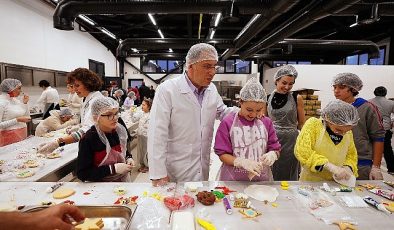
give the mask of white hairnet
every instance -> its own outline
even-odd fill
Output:
[[[134,100],[136,100],[136,97],[135,92],[131,91],[126,95],[129,97]]]
[[[344,102],[340,100],[336,100],[329,102],[327,105],[321,112],[322,119],[336,125],[342,126],[346,126],[349,125],[353,126],[357,125],[359,118],[359,116],[356,108],[352,105],[348,103]]]
[[[1,92],[9,93],[10,92],[16,89],[17,87],[22,85],[22,83],[17,79],[7,78],[2,81],[0,85]]]
[[[251,77],[247,82],[240,91],[240,99],[243,101],[264,102],[266,102],[266,93],[263,87],[256,77]]]
[[[91,108],[91,112],[93,116],[93,117],[102,115],[104,113],[109,111],[113,109],[118,109],[119,107],[119,103],[113,99],[109,97],[99,97],[92,102]],[[97,121],[98,119],[99,118],[94,119]]]
[[[352,88],[358,92],[362,89],[363,85],[363,83],[359,77],[356,74],[352,73],[339,73],[334,77],[332,85],[344,85],[349,87]]]
[[[101,94],[107,97],[109,96],[109,94],[107,90],[103,90],[102,89]]]
[[[200,43],[193,45],[189,50],[186,57],[186,68],[187,68],[192,64],[206,60],[213,60],[218,61],[218,55],[216,50],[212,45],[205,43]]]
[[[72,110],[68,108],[63,108],[65,109],[61,109],[59,113],[59,116],[72,116],[73,114]]]
[[[119,93],[120,96],[123,96],[124,94],[123,90],[119,89],[115,91],[115,93]]]
[[[296,79],[298,75],[298,73],[295,68],[291,65],[284,65],[275,73],[274,78],[275,81],[279,80],[281,77],[286,76],[292,76]]]

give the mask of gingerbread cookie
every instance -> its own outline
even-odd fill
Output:
[[[56,199],[62,199],[70,196],[74,194],[75,194],[75,190],[70,188],[61,188],[57,190],[53,193],[53,198]]]
[[[195,196],[197,196],[197,200],[204,205],[210,205],[214,204],[214,203],[216,199],[215,195],[211,192],[205,191],[201,191],[203,192],[197,192],[199,193]]]
[[[28,160],[23,163],[27,166],[26,167],[30,168],[34,168],[39,166],[38,162],[35,160]]]
[[[29,170],[24,170],[26,171],[21,171],[16,174],[16,177],[19,178],[25,178],[30,177],[34,175],[34,172],[33,172]]]
[[[83,223],[75,226],[75,230],[98,230],[104,227],[104,223],[102,219],[103,218],[95,218],[89,219],[91,218],[86,218]]]

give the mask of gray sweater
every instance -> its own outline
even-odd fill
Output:
[[[389,100],[384,97],[378,96],[374,98],[369,101],[371,102],[377,106],[382,116],[383,120],[383,126],[385,130],[390,130],[391,128],[391,114],[394,113],[394,101]]]

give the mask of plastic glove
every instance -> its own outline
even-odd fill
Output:
[[[348,180],[353,173],[351,172],[350,168],[346,166],[344,167],[340,167],[333,164],[329,162],[325,164],[324,167],[325,168],[332,173],[334,177],[338,180],[342,180],[343,179]]]
[[[38,146],[38,150],[37,151],[38,153],[46,155],[53,152],[55,149],[59,147],[59,144],[57,140],[58,139],[51,141],[47,143],[43,143]]]
[[[235,167],[242,168],[255,175],[256,176],[260,176],[260,175],[262,168],[261,164],[259,162],[252,160],[238,157],[238,158],[235,159],[233,164],[234,164]]]
[[[71,133],[79,130],[80,128],[80,126],[79,125],[75,125],[75,126],[68,127],[66,128],[66,132],[67,134],[71,134]]]
[[[131,171],[132,170],[132,166],[125,163],[116,163],[115,165],[114,163],[115,171],[118,174],[125,174]]]
[[[132,158],[128,158],[126,161],[127,164],[132,166],[133,168],[135,165],[135,163],[133,159]]]
[[[369,177],[370,180],[383,180],[383,176],[380,168],[377,167],[373,165],[370,172]]]
[[[275,151],[270,151],[268,152],[262,156],[261,160],[262,164],[269,166],[272,166],[277,159],[278,159],[277,155]]]

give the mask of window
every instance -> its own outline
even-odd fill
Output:
[[[354,55],[352,56],[348,56],[346,59],[346,65],[358,65],[358,55]]]
[[[177,73],[182,73],[182,66],[179,66],[183,64],[183,62],[179,60],[168,60],[168,72]],[[172,70],[177,69],[174,71]]]
[[[237,58],[235,63],[236,65],[236,73],[245,74],[251,73],[250,72],[250,61],[245,61],[238,59]]]
[[[379,58],[371,58],[368,53],[366,53],[358,54],[346,57],[345,62],[346,65],[384,65],[385,61],[385,54],[386,48],[385,46],[381,46],[379,52]]]
[[[157,72],[166,73],[168,69],[167,66],[167,61],[165,60],[157,60],[157,68],[158,66]]]
[[[142,65],[141,69],[146,73],[169,73],[180,65],[181,65],[174,73],[182,73],[183,69],[182,64],[183,66],[183,62],[182,61],[174,60],[150,60],[147,62],[142,64]]]
[[[384,65],[385,51],[384,47],[383,49],[380,49],[379,54],[380,54],[379,58],[371,58],[370,61],[370,65]]]
[[[303,65],[311,64],[311,62],[309,61],[273,61],[273,67],[277,67],[282,66],[287,64],[288,65],[302,64]]]
[[[235,60],[226,60],[225,63],[226,63],[225,66],[226,66],[225,68],[225,72],[228,73],[234,73],[235,69]]]
[[[225,73],[225,61],[218,61],[217,66],[218,64],[218,68],[216,72],[217,73]]]
[[[368,65],[368,54],[366,53],[364,54],[359,55],[359,60],[358,64],[361,65]]]

